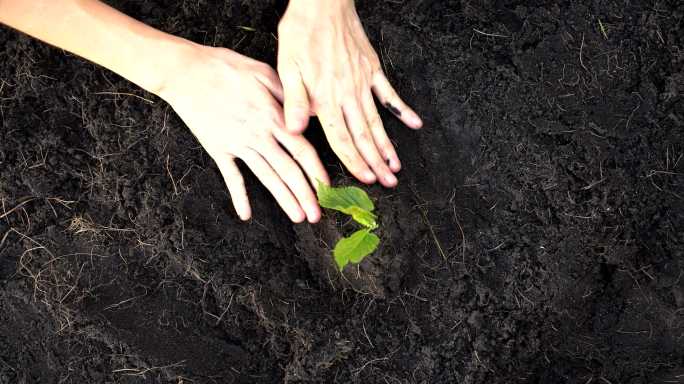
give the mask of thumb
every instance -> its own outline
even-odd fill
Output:
[[[292,133],[299,134],[305,130],[308,124],[310,113],[310,106],[308,93],[301,77],[299,70],[296,68],[288,68],[280,73],[284,96],[284,108],[285,122],[287,130]]]

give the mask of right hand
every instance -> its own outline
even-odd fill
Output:
[[[191,130],[205,149],[214,160],[223,176],[238,215],[243,221],[251,218],[251,210],[243,178],[235,162],[238,157],[246,164],[277,200],[279,204],[293,222],[318,222],[321,214],[315,194],[299,166],[303,168],[312,184],[316,186],[316,179],[329,185],[329,178],[313,146],[300,134],[289,133],[284,128],[284,119],[281,104],[283,96],[282,86],[276,72],[267,64],[254,60],[230,50],[197,45],[193,49],[185,67],[162,87],[158,94],[169,103]]]
[[[278,71],[284,87],[285,99],[285,119],[288,130],[293,133],[300,133],[307,127],[310,111],[317,115],[331,147],[351,174],[361,181],[369,184],[378,181],[385,187],[395,187],[398,181],[394,174],[400,170],[401,164],[396,151],[385,130],[374,100],[374,96],[399,119],[407,126],[413,129],[421,128],[423,123],[419,116],[401,99],[383,72],[379,57],[369,41],[355,7],[353,0],[290,0],[278,27]]]

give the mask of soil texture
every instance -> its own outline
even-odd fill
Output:
[[[425,130],[411,132],[383,108],[380,114],[404,164],[397,189],[367,188],[379,211],[381,249],[342,276],[335,270],[330,251],[335,239],[355,228],[330,212],[319,225],[293,225],[251,173],[247,178],[255,218],[245,225],[236,218],[218,169],[168,105],[106,70],[3,27],[0,34],[0,383],[684,383],[684,4],[680,1],[471,1],[357,1],[360,16],[388,74],[402,96],[425,118]],[[155,27],[204,44],[227,47],[275,65],[276,25],[286,5],[281,1],[212,1],[110,0],[111,5]],[[351,184],[314,122],[308,131],[336,184]]]

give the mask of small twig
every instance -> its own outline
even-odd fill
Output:
[[[600,180],[596,181],[595,181],[584,187],[582,187],[582,190],[588,190],[599,184],[600,184],[606,180],[606,178],[601,178]]]
[[[598,23],[601,31],[605,39],[607,40],[608,38],[606,30],[603,24],[600,19],[598,19]]]
[[[626,129],[630,128],[629,127],[630,122],[633,116],[636,111],[636,110],[640,108],[641,104],[638,104],[632,111],[629,116],[626,122],[625,130]]]
[[[466,241],[464,232],[459,220],[456,212],[456,208],[454,204],[452,204],[454,218],[459,229],[461,234],[462,240],[461,249],[462,247],[462,263],[465,264],[465,253]]]
[[[169,176],[172,182],[173,187],[174,191],[174,196],[178,195],[178,192],[175,181],[169,167],[170,155],[167,155],[166,164],[166,169]]]
[[[352,372],[356,375],[357,375],[362,371],[369,365],[377,362],[389,360],[389,357],[381,357],[383,358],[378,358],[370,360],[364,364],[364,365],[357,369]]]
[[[16,372],[16,369],[8,364],[3,358],[0,358],[0,362],[6,366],[8,368],[14,372]],[[0,89],[1,91],[1,87]]]
[[[26,204],[36,199],[37,198],[30,198],[24,201],[25,202],[20,203],[13,208],[8,211],[6,211],[2,214],[0,215],[0,219],[2,219],[4,218],[16,210],[17,210],[21,208]]]
[[[218,318],[215,324],[217,327],[225,315],[229,310],[232,304],[234,293],[232,293],[227,306]]]
[[[38,246],[30,250],[41,249],[45,250],[52,258],[55,258],[55,255],[44,246],[40,243],[32,238],[20,232],[13,228],[10,228],[10,231],[15,233],[27,240]]]
[[[662,171],[652,170],[644,177],[649,178],[650,178],[658,174],[673,175],[678,175],[681,173],[666,171]]]
[[[96,92],[92,94],[99,95],[107,95],[120,96],[118,95],[125,96],[131,96],[137,98],[150,104],[154,104],[155,102],[138,95],[130,93],[114,92]]]
[[[571,215],[573,214],[565,213],[566,212],[562,213],[566,216],[575,218],[580,219],[587,219],[587,220],[591,219],[595,219],[596,217],[592,212],[592,216]]]
[[[155,366],[147,368],[141,369],[143,368],[124,368],[113,370],[112,373],[120,373],[127,376],[145,376],[145,374],[156,370],[161,370],[165,369],[181,367],[185,363],[185,359],[176,363],[163,366]]]
[[[120,307],[120,306],[129,302],[137,299],[141,297],[145,296],[145,294],[141,295],[140,295],[129,298],[121,301],[117,303],[112,304],[103,308],[103,311],[109,310]]]
[[[436,235],[432,226],[428,219],[427,214],[421,205],[422,204],[417,204],[416,208],[417,207],[420,212],[425,224],[428,228],[432,238],[435,244],[440,255],[444,260],[449,268],[450,268],[446,254],[444,252],[440,242]],[[412,191],[417,200],[420,198],[412,185],[411,188]]]
[[[504,246],[506,242],[504,241],[503,241],[495,247],[490,249],[486,250],[486,252],[491,252],[499,250],[500,248]]]
[[[473,31],[480,34],[491,37],[509,38],[509,36],[499,34],[489,33],[484,32],[477,29],[473,28]]]
[[[432,238],[435,243],[436,246],[439,253],[444,260],[444,261],[448,263],[448,259],[442,248],[441,244],[435,233],[433,228],[427,217],[427,215],[424,210],[420,207],[419,206],[419,210],[428,228]]]
[[[368,304],[362,316],[362,325],[364,333],[365,336],[371,348],[375,348],[375,346],[374,345],[370,339],[366,330],[365,323],[365,318],[367,313],[370,309],[372,304],[374,303],[375,299],[371,299]]]
[[[8,230],[7,230],[0,241],[0,249],[2,249],[2,247],[4,244],[7,238],[12,231],[12,229]]]
[[[584,32],[582,35],[582,39],[579,54],[579,60],[582,67],[587,71],[588,71],[587,67],[584,65],[583,60],[583,56],[582,56],[584,44]]]
[[[84,267],[86,264],[84,264],[86,263],[82,264],[78,274],[75,280],[74,284],[66,294],[59,300],[59,304],[62,304],[67,297],[71,294],[78,284],[78,282],[82,273],[82,271]]]

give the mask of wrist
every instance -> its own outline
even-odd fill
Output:
[[[354,0],[289,0],[285,17],[289,13],[295,13],[300,17],[310,16],[313,17],[318,17],[323,14],[337,15],[351,10],[355,10],[355,4]]]
[[[143,65],[137,64],[146,69],[138,81],[132,80],[147,91],[165,99],[165,96],[175,79],[184,76],[184,71],[198,58],[205,47],[199,44],[184,39],[171,36],[169,40],[163,42],[147,52],[144,56],[149,60]]]
[[[297,6],[302,5],[310,7],[315,6],[319,6],[328,9],[339,7],[346,7],[354,5],[354,0],[289,0],[288,7],[293,5]]]

